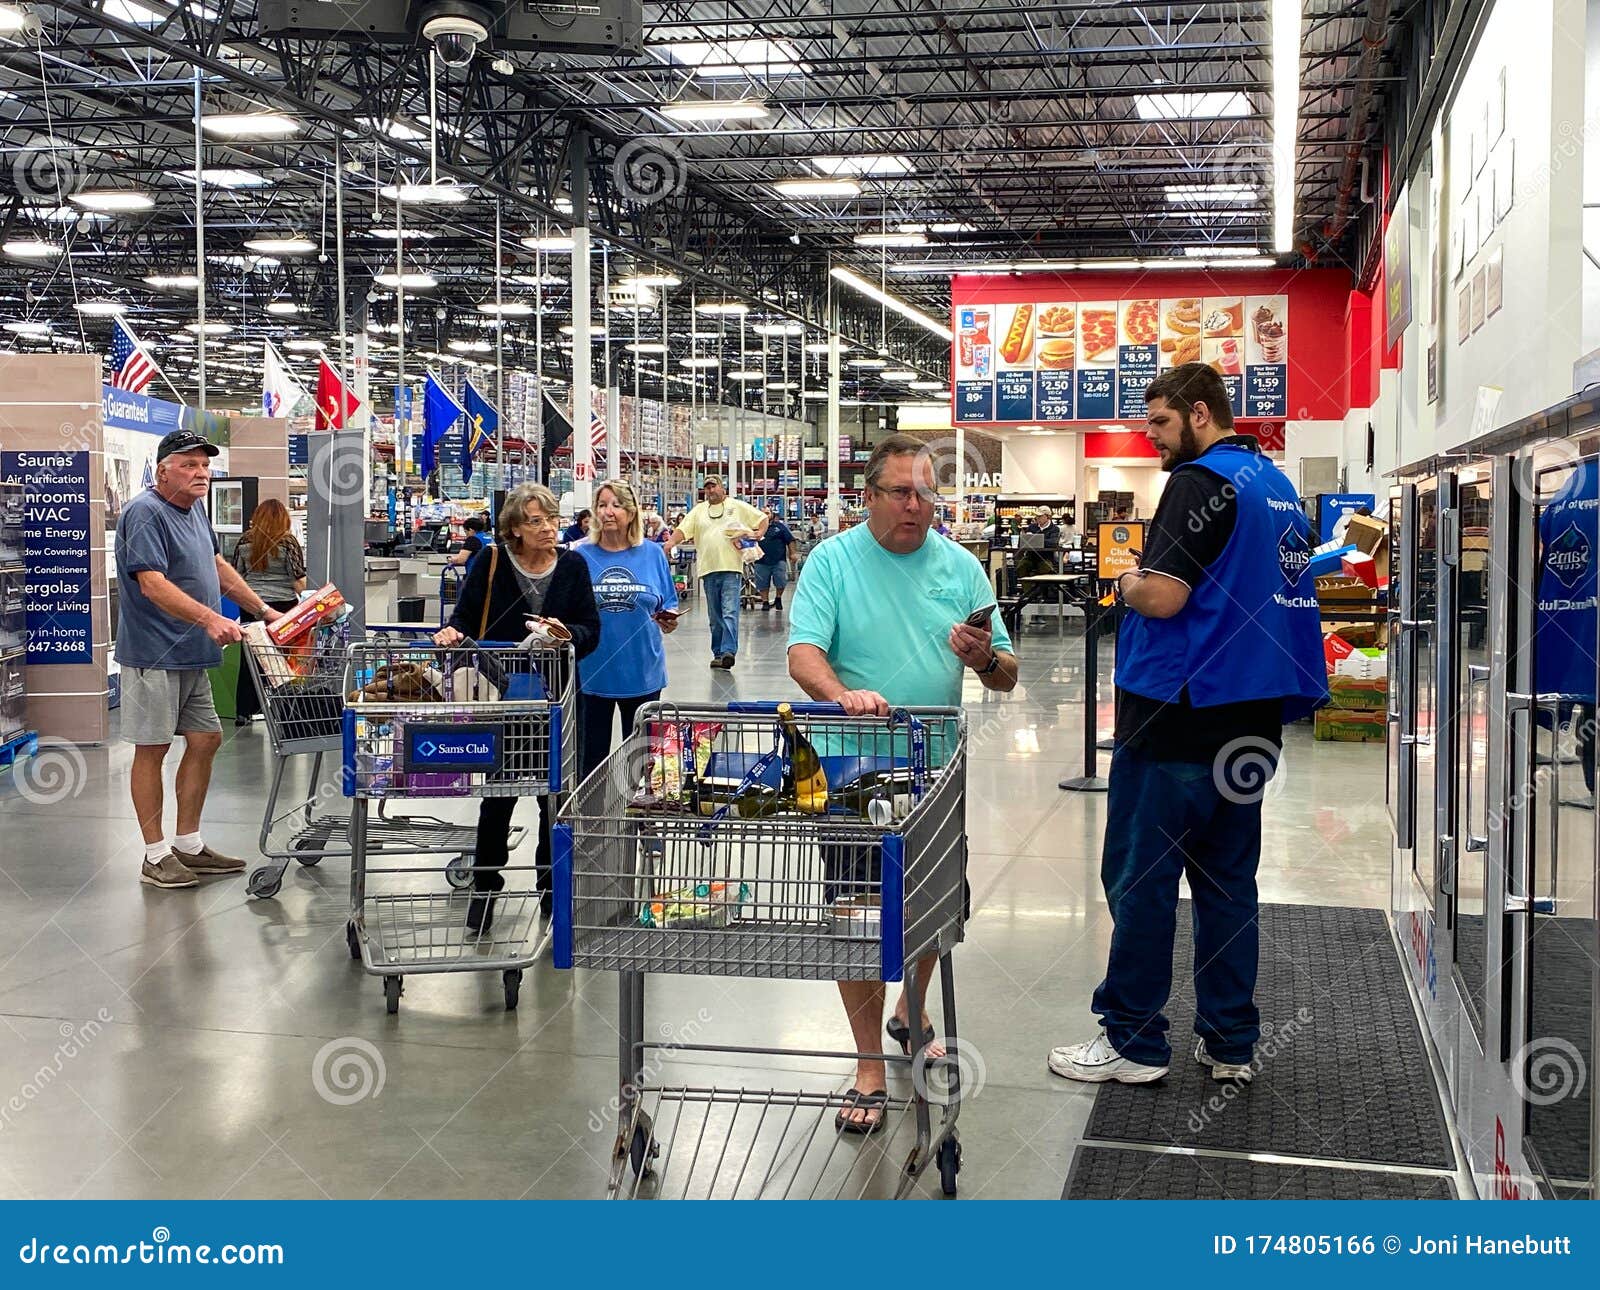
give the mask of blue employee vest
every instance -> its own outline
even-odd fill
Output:
[[[1594,460],[1584,460],[1540,515],[1539,530],[1541,555],[1537,587],[1537,612],[1535,618],[1535,689],[1543,694],[1558,693],[1574,701],[1594,703],[1596,695],[1596,647],[1597,547],[1600,543],[1600,469]]]
[[[1191,705],[1198,708],[1281,697],[1284,722],[1295,721],[1326,702],[1328,693],[1314,578],[1310,573],[1311,530],[1293,486],[1268,458],[1240,447],[1220,444],[1178,470],[1207,469],[1233,487],[1238,514],[1231,539],[1180,612],[1169,619],[1147,618],[1130,610],[1119,629],[1115,681],[1118,688],[1161,702],[1177,702],[1187,687]]]

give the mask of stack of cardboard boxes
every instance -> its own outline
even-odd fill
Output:
[[[1329,676],[1330,703],[1314,716],[1315,739],[1349,742],[1383,742],[1386,734],[1387,688],[1387,631],[1381,617],[1389,584],[1389,561],[1386,524],[1370,517],[1357,515],[1348,520],[1346,548],[1322,554],[1326,560],[1338,556],[1338,569],[1316,577],[1317,596],[1322,609],[1325,656]]]

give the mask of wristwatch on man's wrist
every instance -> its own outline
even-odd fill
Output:
[[[975,669],[977,673],[980,677],[986,677],[993,674],[999,668],[999,662],[998,653],[992,650],[990,662],[981,669]]]

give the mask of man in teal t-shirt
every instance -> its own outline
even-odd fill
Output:
[[[894,707],[959,707],[965,670],[971,667],[988,690],[1009,691],[1017,684],[1017,663],[982,566],[967,550],[931,532],[937,501],[932,463],[923,441],[896,433],[877,445],[866,467],[867,521],[819,544],[807,559],[793,601],[788,650],[789,674],[813,700],[840,704],[848,714],[887,716]],[[849,1132],[870,1133],[882,1125],[886,1104],[886,1079],[882,1061],[861,1060],[837,1126]],[[839,982],[858,1053],[876,1052],[885,996],[883,982]],[[869,854],[827,857],[829,891],[879,889],[878,849],[852,848]],[[922,1036],[911,1035],[907,1000],[903,993],[887,1031],[911,1052],[931,1039],[925,1011]],[[929,955],[918,964],[917,981],[926,990],[938,957]],[[989,625],[974,629],[963,620],[988,607]],[[940,763],[937,737],[932,739],[929,762]]]

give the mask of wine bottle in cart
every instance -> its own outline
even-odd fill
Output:
[[[825,814],[829,804],[828,781],[816,749],[800,729],[790,703],[781,703],[777,709],[785,755],[782,797],[792,802],[798,811],[808,814]]]

